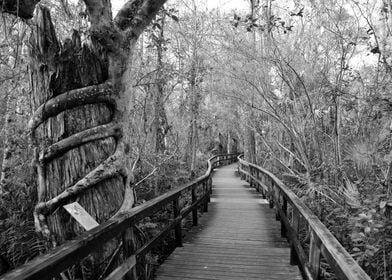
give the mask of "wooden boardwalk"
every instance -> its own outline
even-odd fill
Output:
[[[227,280],[242,279],[277,279],[281,280],[302,279],[298,266],[290,266],[290,252],[287,241],[280,237],[280,224],[275,219],[275,213],[254,189],[235,175],[237,163],[218,169],[213,178],[213,193],[209,207],[209,212],[204,214],[199,222],[199,226],[195,227],[188,233],[183,246],[176,249],[157,270],[155,279],[159,280],[180,279],[188,280],[195,279],[223,279]]]

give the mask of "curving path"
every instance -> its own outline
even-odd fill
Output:
[[[213,193],[209,207],[209,212],[204,214],[199,222],[199,226],[195,227],[187,234],[187,238],[182,247],[177,248],[157,270],[155,279],[159,280],[180,279],[187,280],[206,279],[219,280],[250,279],[281,280],[302,279],[298,266],[290,266],[290,251],[287,241],[280,237],[280,224],[275,219],[275,213],[254,189],[247,183],[236,176],[237,163],[218,169],[213,178]]]

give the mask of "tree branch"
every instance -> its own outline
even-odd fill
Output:
[[[122,30],[130,30],[132,37],[138,38],[144,29],[152,20],[166,1],[167,0],[129,0],[120,10],[117,15],[114,21],[117,26]]]
[[[108,24],[111,20],[112,16],[110,1],[94,0],[83,0],[86,6],[90,21],[93,29],[97,26]]]

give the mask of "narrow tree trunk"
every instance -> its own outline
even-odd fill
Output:
[[[339,96],[336,95],[334,98],[334,106],[335,104],[334,113],[334,128],[335,148],[335,153],[336,163],[337,167],[339,167],[341,163],[341,156],[340,131],[340,107]]]
[[[165,86],[166,83],[164,75],[164,70],[165,72],[163,57],[164,59],[164,37],[165,19],[165,15],[161,13],[162,17],[160,23],[160,27],[159,31],[158,36],[155,42],[157,53],[157,70],[156,74],[154,87],[153,92],[153,124],[152,131],[153,143],[154,151],[156,155],[161,155],[165,152],[166,148],[166,135],[168,131],[167,118],[164,102]],[[160,195],[160,188],[163,182],[161,176],[156,176],[154,182],[154,196]]]
[[[192,111],[191,130],[192,130],[191,143],[191,163],[190,168],[192,173],[196,168],[197,158],[198,138],[198,101],[196,100],[193,102]],[[195,96],[195,100],[198,97],[196,96]]]
[[[222,147],[220,153],[224,154],[227,153],[227,135],[223,134],[219,132],[218,134],[219,142],[219,146],[221,146]]]
[[[245,155],[245,160],[252,163],[256,163],[256,146],[255,133],[252,129],[248,127],[246,133],[246,140]]]
[[[251,110],[248,117],[248,124],[246,127],[246,138],[245,155],[245,160],[246,160],[252,163],[256,163],[256,146],[255,133],[251,126],[252,122],[254,122],[254,116],[253,109],[251,109]],[[254,0],[250,0],[251,16],[252,20],[256,18],[256,10],[258,3],[259,5],[258,1]],[[256,31],[254,28],[252,32],[253,49],[254,55],[257,56],[258,50],[257,52],[256,37]],[[252,104],[253,102],[254,96],[253,98],[252,96]]]
[[[10,162],[12,154],[12,136],[10,133],[10,127],[12,120],[12,108],[15,108],[15,104],[13,96],[8,91],[5,100],[5,110],[4,123],[2,128],[3,148],[3,155],[1,161],[0,189],[0,196],[2,195],[5,189],[8,179],[10,168]]]
[[[228,135],[227,146],[227,152],[230,153],[237,153],[238,151],[238,140],[233,133],[229,131]]]
[[[156,41],[157,53],[157,73],[154,87],[153,108],[153,115],[154,119],[153,123],[153,127],[154,149],[156,153],[163,153],[166,149],[165,139],[168,129],[166,112],[164,104],[164,88],[165,90],[164,65],[163,58],[164,52],[163,47],[164,49],[163,41],[164,43],[164,31],[165,21],[163,17],[158,38]]]
[[[198,130],[199,110],[201,99],[201,95],[198,88],[198,76],[196,48],[194,48],[194,52],[192,62],[189,80],[190,84],[190,117],[191,117],[190,121],[190,125],[188,135],[188,149],[190,156],[190,168],[191,172],[195,172],[197,160],[198,138]]]

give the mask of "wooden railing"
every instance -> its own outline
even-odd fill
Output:
[[[291,246],[291,254],[290,256],[291,264],[300,266],[306,279],[310,279],[315,280],[320,279],[320,258],[324,258],[338,279],[347,280],[369,280],[371,279],[362,269],[327,228],[294,193],[285,186],[278,178],[268,171],[258,166],[245,161],[239,155],[239,172],[242,178],[246,180],[269,200],[269,204],[271,208],[275,207],[277,220],[281,220],[281,236],[287,238]],[[300,226],[308,231],[310,238],[309,247],[307,251],[301,244],[299,236],[299,232]]]
[[[0,277],[1,280],[51,279],[59,275],[65,270],[73,265],[77,264],[87,256],[103,246],[107,242],[117,237],[131,227],[143,219],[149,217],[172,202],[173,212],[173,216],[169,223],[158,234],[148,241],[122,264],[110,273],[105,279],[108,280],[120,279],[133,269],[139,260],[144,256],[174,230],[177,246],[181,246],[182,242],[182,229],[181,222],[186,216],[192,212],[193,225],[198,225],[198,207],[207,212],[211,191],[211,180],[213,173],[213,169],[222,165],[232,163],[237,160],[238,154],[227,154],[215,156],[209,159],[206,173],[192,182],[181,187],[172,190],[143,204],[132,209],[131,211],[122,213],[71,241],[68,242],[49,253],[38,257],[26,264]],[[189,196],[191,200],[190,205],[180,210],[180,196],[190,191]]]

